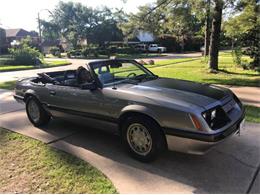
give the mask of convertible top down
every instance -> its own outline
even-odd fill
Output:
[[[71,70],[41,73],[36,77],[22,79],[17,82],[14,97],[17,101],[26,103],[26,109],[29,120],[36,126],[46,125],[51,119],[62,118],[82,123],[82,120],[89,126],[113,132],[121,136],[122,142],[131,155],[141,161],[147,161],[155,159],[161,151],[167,148],[171,150],[200,154],[204,153],[217,143],[238,132],[244,120],[244,107],[238,98],[228,89],[212,85],[197,83],[189,81],[159,77],[134,60],[116,59],[112,60],[103,60],[91,62],[84,67],[80,67],[76,70]]]

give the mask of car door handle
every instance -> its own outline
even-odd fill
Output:
[[[50,93],[50,95],[56,95],[56,92],[52,90],[48,93]]]

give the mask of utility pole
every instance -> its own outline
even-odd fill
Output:
[[[42,51],[42,46],[41,48],[42,41],[41,28],[40,16],[40,12],[38,12],[38,21],[39,35],[39,43],[40,51]]]
[[[49,10],[47,9],[43,9],[38,12],[38,17],[37,18],[38,22],[39,36],[39,45],[41,53],[42,51],[42,34],[41,25],[40,12],[43,11],[48,11],[50,14],[51,15],[54,17],[53,13]]]

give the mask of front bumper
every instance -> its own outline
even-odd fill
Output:
[[[13,95],[14,99],[18,102],[20,103],[24,103],[24,97],[22,96],[17,95]]]
[[[164,129],[169,150],[178,151],[187,153],[198,154],[203,154],[205,153],[214,146],[219,143],[225,140],[232,135],[238,132],[239,132],[241,123],[244,119],[245,115],[245,111],[243,108],[241,117],[232,125],[226,129],[220,132],[213,134],[206,134],[181,130],[180,130],[165,128]]]

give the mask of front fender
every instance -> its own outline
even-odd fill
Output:
[[[30,96],[31,95],[35,97],[39,100],[39,98],[35,91],[33,89],[29,89],[25,91],[27,92],[24,93],[24,101],[26,101],[26,98]]]
[[[129,105],[125,107],[121,110],[119,118],[121,118],[124,114],[131,113],[138,113],[146,115],[152,118],[161,126],[163,124],[161,124],[158,116],[153,110],[142,105]]]

